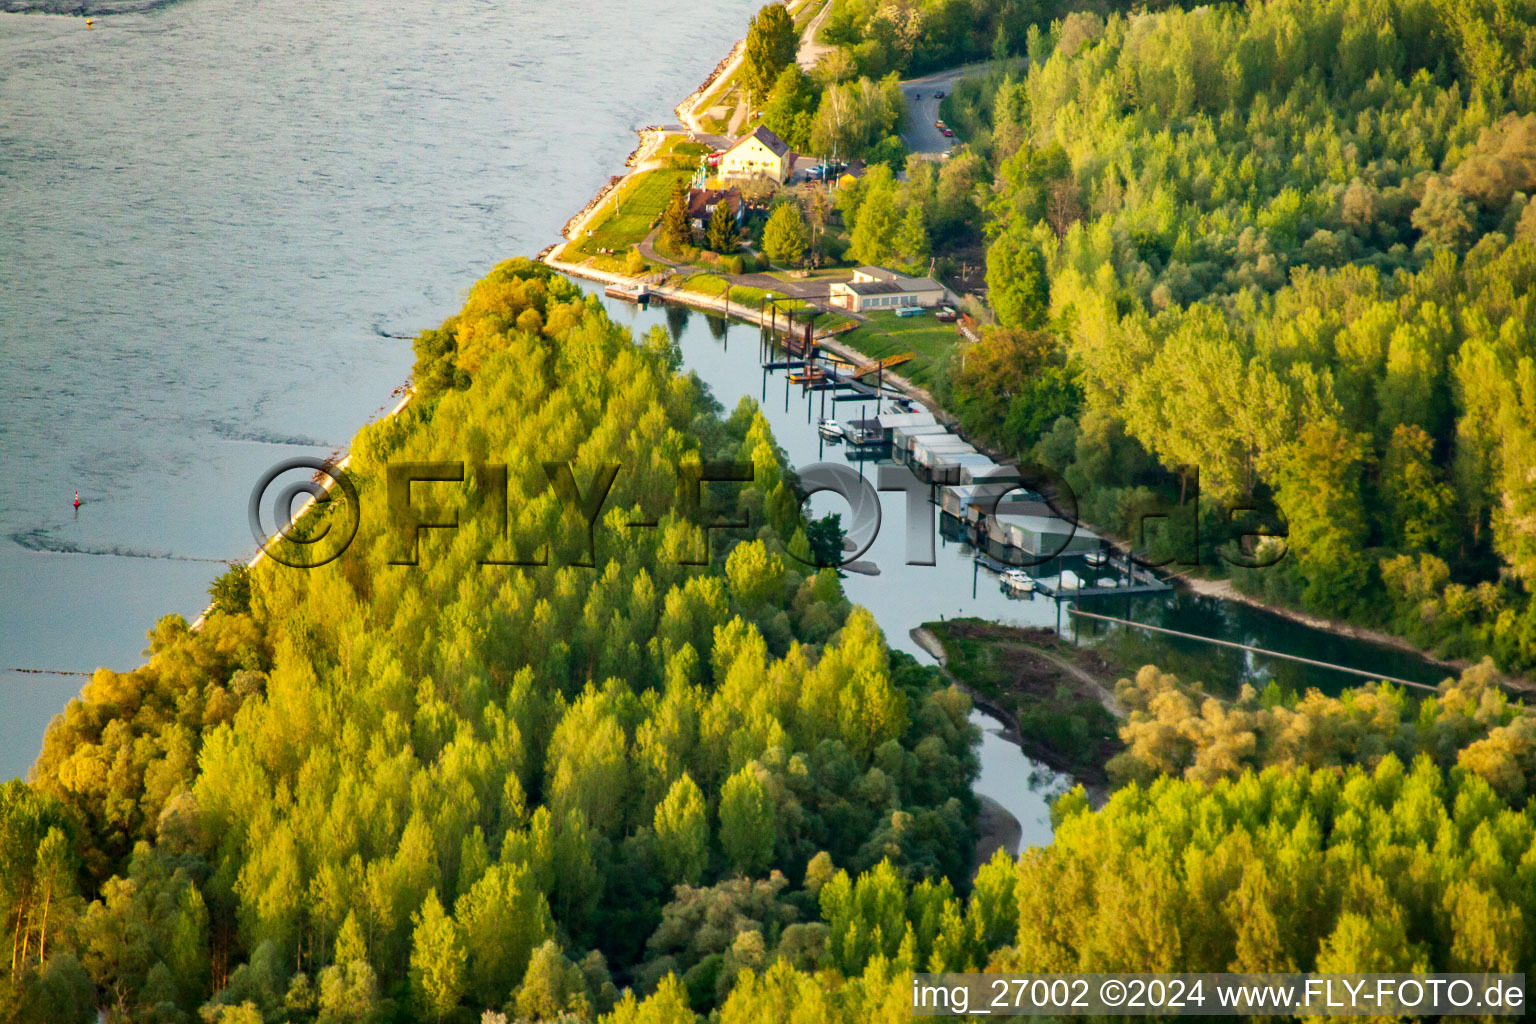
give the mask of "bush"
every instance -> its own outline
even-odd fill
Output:
[[[249,566],[238,562],[230,562],[228,570],[216,578],[210,586],[209,593],[215,610],[233,614],[244,613],[250,611],[252,592]]]
[[[732,275],[740,275],[745,272],[744,269],[746,262],[741,255],[734,255],[721,260],[726,272]]]

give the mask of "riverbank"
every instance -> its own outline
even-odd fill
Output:
[[[1170,579],[1186,592],[1225,601],[1235,601],[1293,623],[1336,636],[1384,647],[1420,660],[1453,676],[1468,667],[1468,661],[1440,659],[1400,637],[1338,620],[1321,618],[1292,608],[1275,605],[1236,590],[1229,581],[1177,574]],[[595,261],[573,262],[558,258],[567,245],[542,252],[540,259],[563,273],[610,285],[630,286],[645,280],[652,296],[711,314],[731,316],[748,323],[762,324],[758,311],[735,301],[687,289],[684,274],[657,281],[656,275],[633,277],[593,265]],[[682,124],[661,129],[646,129],[639,153],[654,152],[676,135],[693,139],[706,128],[701,118],[701,109],[740,68],[744,40],[736,43],[702,83],[674,109]],[[568,226],[567,241],[579,238],[582,230],[604,207],[603,200],[648,165],[642,157],[624,174],[611,179],[595,199]],[[897,372],[886,372],[884,383],[922,405],[954,429],[956,424],[929,390]],[[852,346],[831,338],[820,343],[829,354],[858,363],[869,358]],[[1505,678],[1506,688],[1516,692],[1536,692],[1536,686],[1524,678]],[[812,44],[817,17],[812,17],[802,40],[802,52]],[[966,439],[995,460],[1007,455],[971,438]],[[711,267],[708,272],[730,284],[746,284]],[[1113,546],[1123,551],[1125,543],[1110,541]]]
[[[1449,673],[1458,675],[1475,664],[1468,659],[1443,659],[1429,653],[1396,635],[1340,621],[1318,617],[1293,608],[1268,602],[1239,590],[1228,579],[1217,579],[1181,574],[1170,577],[1177,585],[1195,594],[1220,600],[1238,602],[1307,627],[1389,648],[1417,657],[1430,664],[1445,668]],[[1507,689],[1521,693],[1536,693],[1536,683],[1526,678],[1500,675],[1500,679]]]
[[[1114,681],[1125,674],[1088,649],[1061,650],[1061,640],[1049,630],[1008,627],[972,618],[929,623],[910,631],[913,640],[937,662],[946,679],[968,694],[976,708],[1003,724],[1002,736],[1031,758],[1083,785],[1095,807],[1101,805],[1111,792],[1104,764],[1119,749],[1118,728],[1126,713],[1114,696]]]

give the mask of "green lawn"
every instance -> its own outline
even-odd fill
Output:
[[[685,291],[716,297],[723,295],[727,286],[726,280],[718,275],[705,273],[695,275],[687,279],[681,286]],[[730,287],[730,302],[756,310],[769,293],[760,289],[739,285]]]
[[[598,219],[588,224],[592,236],[579,238],[568,246],[564,258],[576,262],[599,253],[605,247],[620,254],[646,237],[653,221],[660,215],[671,194],[674,182],[681,180],[686,183],[692,176],[688,170],[660,169],[633,176],[618,189],[618,213],[614,213],[615,197],[610,196],[604,200]]]
[[[670,168],[692,171],[698,166],[700,158],[711,151],[711,147],[690,140],[685,136],[677,135],[669,138],[654,155],[652,159],[665,160]]]
[[[931,311],[919,317],[900,318],[893,312],[880,312],[869,314],[869,322],[860,328],[839,337],[840,341],[873,358],[879,358],[909,352],[915,353],[916,359],[891,370],[922,387],[931,388],[939,361],[957,342],[958,336],[955,324],[938,322]]]
[[[787,283],[795,282],[817,281],[828,283],[835,281],[846,281],[851,279],[851,268],[855,264],[849,264],[841,267],[825,267],[815,270],[810,270],[797,277],[794,272],[779,270],[770,270],[765,272],[776,279]]]

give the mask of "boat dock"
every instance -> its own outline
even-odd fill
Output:
[[[1063,555],[1051,560],[1057,563],[1058,573],[1035,573],[1044,566],[1024,567],[1034,585],[1034,592],[1059,600],[1085,598],[1126,596],[1162,592],[1172,589],[1172,585],[1145,568],[1131,563],[1128,570],[1123,562],[1117,564],[1113,559],[1101,568],[1085,567],[1061,569],[1061,563],[1067,559],[1080,562],[1080,557]],[[1021,566],[1010,565],[982,552],[974,554],[975,564],[999,575]],[[1116,580],[1113,586],[1098,585],[1100,579]]]
[[[650,296],[648,288],[643,284],[631,287],[615,284],[610,284],[605,289],[605,295],[610,298],[643,305],[648,303]]]

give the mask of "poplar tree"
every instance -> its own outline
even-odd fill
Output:
[[[664,800],[656,808],[654,823],[662,869],[669,881],[697,885],[707,864],[708,850],[708,829],[704,802],[701,792],[686,771],[673,784]]]
[[[730,777],[723,788],[719,812],[721,844],[727,857],[740,873],[747,876],[759,874],[766,869],[772,856],[774,841],[774,808],[766,790],[758,779],[752,766],[748,765]]]
[[[415,927],[410,958],[410,976],[413,995],[419,1011],[439,1023],[456,1008],[465,991],[464,953],[457,927],[452,919],[446,915],[435,890],[429,892],[419,912],[413,916]]]
[[[783,71],[794,62],[798,46],[798,35],[787,9],[782,3],[774,2],[765,6],[751,19],[745,45],[741,79],[756,103],[760,104],[765,101]]]

